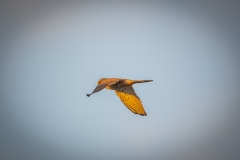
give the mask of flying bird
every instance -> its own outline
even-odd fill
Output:
[[[127,108],[135,114],[138,114],[143,116],[147,116],[147,114],[144,109],[142,103],[140,99],[135,92],[132,86],[133,84],[138,83],[151,82],[154,80],[135,80],[116,78],[101,78],[97,83],[97,87],[95,88],[91,94],[87,94],[88,97],[94,93],[98,92],[104,89],[105,88],[111,90],[115,90],[115,92],[117,95]]]

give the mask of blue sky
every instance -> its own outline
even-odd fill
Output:
[[[162,4],[154,5],[154,3],[124,4],[118,5],[114,3],[105,5],[92,4],[59,6],[41,13],[25,23],[17,37],[13,37],[9,48],[10,54],[4,56],[3,67],[3,78],[5,102],[9,106],[6,110],[6,119],[11,124],[9,128],[20,135],[20,142],[28,141],[33,146],[43,148],[49,152],[72,157],[94,159],[98,158],[109,159],[116,158],[135,159],[158,158],[188,150],[207,142],[208,138],[216,137],[225,131],[234,113],[239,93],[239,86],[238,57],[231,45],[217,25],[195,13]],[[144,117],[131,113],[121,102],[113,91],[104,90],[88,98],[85,93],[91,93],[99,78],[115,77],[133,79],[153,79],[154,82],[134,85],[134,89],[142,101],[148,116]]]

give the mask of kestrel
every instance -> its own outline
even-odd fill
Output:
[[[115,90],[115,92],[127,108],[135,114],[138,114],[143,116],[147,116],[147,114],[144,109],[142,103],[140,99],[135,92],[132,86],[133,84],[138,83],[151,82],[154,80],[133,80],[117,78],[101,78],[98,82],[96,87],[91,94],[87,94],[88,97],[92,94],[100,91],[104,89],[105,88],[111,90]]]

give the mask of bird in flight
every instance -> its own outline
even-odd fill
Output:
[[[133,84],[138,83],[151,82],[154,80],[135,80],[116,78],[101,78],[98,82],[96,87],[91,94],[87,94],[88,97],[92,94],[100,91],[104,89],[105,88],[111,90],[115,90],[115,92],[127,108],[135,114],[138,114],[143,116],[147,116],[147,114],[144,109],[142,103],[140,99],[135,92],[132,86]]]

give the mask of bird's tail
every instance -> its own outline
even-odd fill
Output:
[[[132,84],[139,83],[152,82],[154,80],[131,80],[131,82]]]

